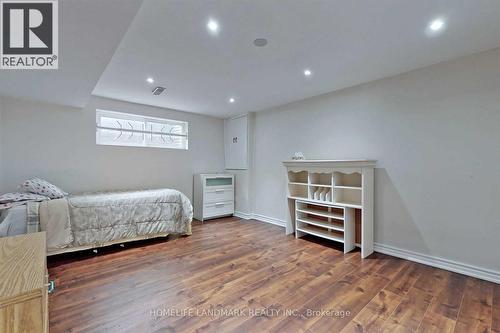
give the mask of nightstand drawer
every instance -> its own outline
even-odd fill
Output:
[[[232,187],[233,185],[233,177],[228,177],[220,176],[218,177],[207,177],[205,180],[205,187],[207,188],[211,188],[225,186]]]
[[[220,202],[233,201],[234,197],[234,193],[232,188],[219,188],[217,189],[206,189],[204,195],[204,199],[206,203],[213,203]]]
[[[224,202],[208,203],[204,205],[204,210],[203,217],[206,218],[217,216],[227,215],[235,213],[234,212],[234,202],[232,201],[228,201]]]

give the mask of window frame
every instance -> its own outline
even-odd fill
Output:
[[[171,119],[134,114],[114,111],[101,109],[96,109],[96,144],[106,146],[134,147],[145,148],[156,148],[182,150],[189,150],[189,122]],[[123,128],[119,129],[113,127],[101,126],[101,118],[105,117],[116,118],[123,121],[131,121],[142,122],[145,129],[149,123],[168,125],[181,125],[185,130],[185,134],[170,133],[158,132],[150,130],[145,130],[129,129]],[[106,143],[100,142],[100,130],[106,130],[124,133],[136,133],[144,135],[143,144],[124,144],[123,142],[115,143]],[[178,137],[185,138],[185,146],[181,147],[167,146],[156,144],[149,144],[145,137],[148,135],[164,135],[172,137]]]

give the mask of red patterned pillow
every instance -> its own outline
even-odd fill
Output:
[[[21,186],[25,190],[32,193],[41,195],[46,196],[52,199],[56,199],[64,197],[68,194],[56,186],[42,179],[38,178],[33,178],[25,181]]]

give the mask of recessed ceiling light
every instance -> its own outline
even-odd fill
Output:
[[[220,26],[219,28],[219,24],[216,20],[210,19],[207,24],[207,28],[211,33],[216,34],[219,32]]]
[[[228,103],[232,103],[231,104],[235,102],[235,98],[231,97],[231,99],[230,97],[228,101],[230,102]]]
[[[441,18],[439,18],[434,20],[429,23],[428,28],[429,32],[434,33],[436,33],[442,31],[445,27],[445,21]]]
[[[304,70],[304,74],[306,77],[310,77],[312,74],[311,70],[310,69],[306,69]]]
[[[148,77],[147,80],[148,83],[154,83],[154,79],[152,77]]]

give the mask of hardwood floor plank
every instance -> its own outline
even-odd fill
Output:
[[[386,290],[382,290],[351,320],[341,332],[345,333],[350,332],[381,332],[383,325],[402,300],[402,296],[398,295]]]
[[[500,291],[496,285],[377,253],[361,260],[359,250],[344,254],[339,244],[310,237],[296,239],[292,236],[285,236],[282,228],[253,220],[244,221],[237,218],[224,218],[203,223],[193,223],[193,236],[128,243],[123,250],[117,246],[103,249],[96,255],[89,251],[49,258],[49,273],[56,282],[56,292],[49,296],[50,332],[81,332],[258,332],[380,332],[384,331],[433,332],[466,332],[484,328],[498,332],[500,321]],[[240,309],[243,315],[203,314],[181,316],[177,311],[189,310],[199,311]],[[350,311],[350,316],[332,316],[323,312],[315,313],[310,311],[341,310]]]
[[[358,266],[359,267],[357,272],[360,274],[377,274],[378,270],[383,272],[388,270],[389,269],[396,267],[389,263],[397,262],[402,263],[399,259],[382,254],[378,253],[375,253],[367,258],[363,259],[358,255],[354,257],[347,259],[347,261]],[[385,265],[390,267],[382,269]],[[383,277],[383,273],[381,274]]]
[[[422,333],[432,332],[433,333],[449,333],[453,332],[455,327],[456,321],[443,316],[432,312],[428,312],[425,316],[417,330],[417,332]]]
[[[359,284],[360,284],[363,277],[355,273],[351,273],[343,277],[331,284],[327,284],[317,288],[311,298],[303,298],[289,301],[284,304],[285,308],[293,309],[297,309],[297,316],[285,318],[280,318],[280,322],[276,325],[272,327],[271,332],[276,332],[287,331],[291,332],[298,331],[304,331],[310,328],[317,321],[322,317],[310,314],[311,311],[331,310],[326,306],[333,300],[339,300],[344,298]]]
[[[389,279],[389,280],[393,280],[399,273],[402,270],[407,268],[411,263],[407,261],[397,258],[391,258],[386,260],[385,260],[383,265],[376,272],[376,274],[383,276]]]
[[[250,292],[254,296],[258,296],[260,291],[260,293],[265,292],[266,288],[272,289],[274,288],[273,283],[280,283],[284,273],[285,277],[290,272],[299,268],[303,267],[303,263],[307,262],[315,258],[305,252],[301,251],[297,255],[297,259],[292,259],[290,255],[290,251],[286,251],[287,255],[286,260],[276,262],[276,257],[274,264],[269,266],[270,272],[256,271],[246,276],[244,280],[239,280],[231,281],[230,284],[224,286],[224,290],[215,290],[215,293],[209,294],[204,301],[196,305],[200,306],[210,304],[210,305],[217,304],[217,306],[237,306],[233,301],[240,299],[245,300],[245,295]],[[192,325],[193,319],[180,319],[183,323],[182,327]],[[231,294],[235,292],[231,289],[236,287],[239,286],[239,292],[238,297],[234,298]],[[283,272],[277,271],[280,265],[288,266],[288,272]],[[197,325],[203,324],[204,320],[198,320]],[[311,244],[308,244],[304,246],[306,248]],[[271,275],[275,275],[275,277],[271,279]],[[250,280],[251,284],[247,284]],[[190,329],[195,328],[191,326]],[[258,286],[253,283],[259,284]]]
[[[250,270],[236,270],[237,275],[231,275],[229,279],[224,278],[225,281],[221,281],[221,276],[219,276],[199,284],[193,284],[195,287],[187,287],[187,289],[175,304],[177,308],[186,307],[193,304],[200,308],[227,307],[236,299],[242,298],[247,289],[249,293],[255,290],[265,290],[266,285],[261,283],[271,284],[274,281],[278,281],[283,277],[279,275],[286,275],[288,271],[291,271],[294,260],[290,264],[290,253],[286,258],[286,260],[276,261],[279,256],[275,252],[275,258],[273,263],[269,262],[269,266],[259,269],[256,267]],[[166,321],[169,325],[174,322],[179,328],[189,327],[193,325],[203,325],[204,319],[183,318],[176,321],[170,319]],[[240,285],[239,293],[234,293],[234,287]],[[168,299],[173,300],[177,299],[177,295],[173,295]],[[304,254],[298,253],[297,258],[304,257]],[[263,262],[259,262],[261,267]],[[163,325],[161,322],[157,325]],[[178,324],[183,321],[182,325]],[[255,284],[259,284],[257,288]],[[265,279],[260,278],[265,276]],[[274,275],[276,277],[270,278]]]
[[[494,287],[493,299],[492,310],[492,332],[496,333],[500,333],[500,285],[496,284]]]
[[[371,275],[363,278],[343,299],[339,298],[332,301],[322,309],[349,312],[350,316],[334,316],[332,317],[328,315],[322,316],[317,320],[311,328],[311,331],[316,332],[323,332],[340,331],[352,320],[351,316],[356,316],[387,284],[389,280],[383,277],[375,275]]]
[[[418,329],[418,332],[452,332],[454,331],[465,288],[466,277],[462,275],[446,271],[426,269],[414,287],[433,295],[433,299]]]
[[[436,274],[442,274],[446,276],[446,281],[441,288],[435,297],[435,299],[431,305],[430,310],[435,313],[446,317],[453,320],[457,319],[463,296],[465,289],[467,277],[460,274],[443,271]],[[429,283],[435,283],[434,281]]]
[[[409,292],[404,296],[402,301],[396,308],[389,318],[382,327],[382,331],[393,332],[415,332],[418,328],[432,300],[433,296],[415,288],[411,288]]]
[[[436,296],[440,290],[442,290],[446,284],[448,278],[451,273],[447,271],[441,270],[437,270],[429,266],[423,266],[422,273],[419,277],[415,284],[415,288],[419,289],[429,294]]]
[[[492,308],[494,284],[492,283],[469,277],[467,277],[466,286],[463,298],[454,332],[460,333],[483,332],[490,332],[492,324]]]
[[[222,308],[233,308],[235,302],[240,299],[242,295],[246,295],[261,288],[267,288],[272,283],[280,281],[282,276],[294,270],[295,266],[294,262],[300,259],[301,254],[297,254],[295,258],[291,259],[291,262],[284,262],[278,265],[272,265],[256,271],[242,278],[230,282],[208,292],[202,294],[202,300],[194,304],[195,307],[203,309]],[[174,322],[176,327],[183,331],[193,331],[208,320],[207,318],[192,318],[180,318]],[[238,289],[238,293],[234,292]]]
[[[308,282],[297,288],[289,294],[272,292],[256,299],[256,303],[264,308],[269,308],[281,310],[279,320],[285,320],[291,315],[285,315],[285,311],[298,311],[305,301],[314,297],[319,289],[324,288],[324,286],[335,282],[354,271],[357,267],[349,263],[340,262],[328,271],[321,275],[312,279]],[[236,327],[236,331],[245,331],[251,328],[257,331],[268,331],[274,326],[276,326],[276,319],[263,316],[254,316]]]
[[[406,294],[418,279],[426,266],[416,263],[409,262],[404,269],[400,270],[393,278],[385,289],[395,294],[402,295],[402,296]]]

